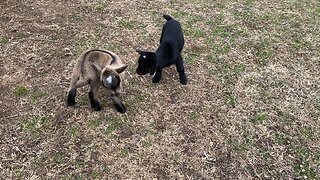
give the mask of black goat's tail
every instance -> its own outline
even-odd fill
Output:
[[[163,16],[167,21],[172,20],[174,19],[169,15],[165,14]]]

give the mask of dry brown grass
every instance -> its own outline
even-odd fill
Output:
[[[0,72],[1,77],[0,96],[0,176],[4,179],[107,179],[294,179],[320,179],[320,126],[320,52],[320,1],[197,1],[167,1],[161,0],[149,2],[131,1],[58,1],[4,0],[0,5],[0,47]],[[65,100],[71,72],[77,57],[82,51],[91,47],[105,48],[117,52],[129,66],[128,77],[125,85],[123,99],[129,110],[125,115],[117,113],[106,96],[101,96],[103,110],[95,113],[90,109],[86,89],[80,89],[76,108],[66,108]],[[158,44],[164,13],[170,14],[181,22],[185,33],[186,45],[183,54],[190,83],[186,86],[180,86],[174,67],[167,68],[163,74],[163,80],[158,84],[152,84],[150,76],[140,77],[135,74],[137,56],[135,48],[155,50]],[[71,50],[71,55],[66,52],[66,48]]]

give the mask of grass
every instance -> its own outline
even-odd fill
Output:
[[[0,44],[3,45],[8,43],[9,42],[7,38],[6,37],[2,37],[1,35],[0,40]]]
[[[21,129],[26,132],[36,133],[40,133],[44,131],[45,128],[47,123],[48,123],[48,118],[44,117],[31,116],[31,117],[24,119],[22,123],[21,124]]]
[[[20,97],[24,96],[28,94],[28,89],[26,87],[22,86],[19,86],[14,89],[14,94],[19,97]]]
[[[257,113],[251,120],[252,123],[257,124],[261,124],[265,122],[268,118],[268,114],[266,113]]]
[[[0,165],[2,179],[211,179],[319,179],[320,170],[319,127],[320,103],[319,84],[320,4],[316,1],[219,1],[179,0],[166,3],[158,1],[115,1],[108,3],[98,0],[76,3],[59,0],[55,3],[28,1],[8,2],[2,7],[0,44],[1,48],[1,94],[0,98],[1,140],[3,145],[0,149],[1,158]],[[70,75],[79,55],[88,48],[103,48],[116,52],[129,67],[121,96],[128,110],[125,114],[117,113],[109,96],[100,90],[98,97],[103,109],[99,113],[90,108],[87,87],[77,89],[77,104],[73,107],[66,107],[66,92],[70,82]],[[155,50],[159,44],[162,26],[165,22],[164,13],[169,14],[180,22],[185,36],[185,46],[182,54],[185,61],[185,68],[189,81],[187,86],[180,85],[175,67],[164,68],[161,83],[153,84],[149,75],[139,76],[135,73],[138,58],[135,49]],[[73,54],[66,57],[63,48],[69,48]],[[32,53],[35,58],[28,59]]]

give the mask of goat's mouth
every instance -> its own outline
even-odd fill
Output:
[[[138,70],[136,71],[138,75],[144,75],[150,73],[147,71],[142,71]]]

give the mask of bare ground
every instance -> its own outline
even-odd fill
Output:
[[[166,1],[162,0],[149,2],[133,1],[105,1],[57,0],[53,1],[5,0],[0,2],[0,47],[0,73],[1,77],[0,96],[0,177],[6,179],[186,179],[319,179],[320,169],[320,90],[320,46],[320,1],[196,1]],[[75,108],[67,108],[64,103],[72,69],[82,51],[93,47],[104,48],[116,52],[129,66],[122,98],[129,111],[125,114],[120,114],[115,111],[108,97],[101,95],[102,111],[94,112],[90,109],[86,88],[80,89]],[[153,85],[149,76],[140,77],[135,74],[137,58],[136,48],[155,50],[158,44],[164,13],[168,13],[181,22],[185,33],[186,43],[183,55],[189,80],[187,87],[180,85],[174,67],[166,68],[161,83]]]

